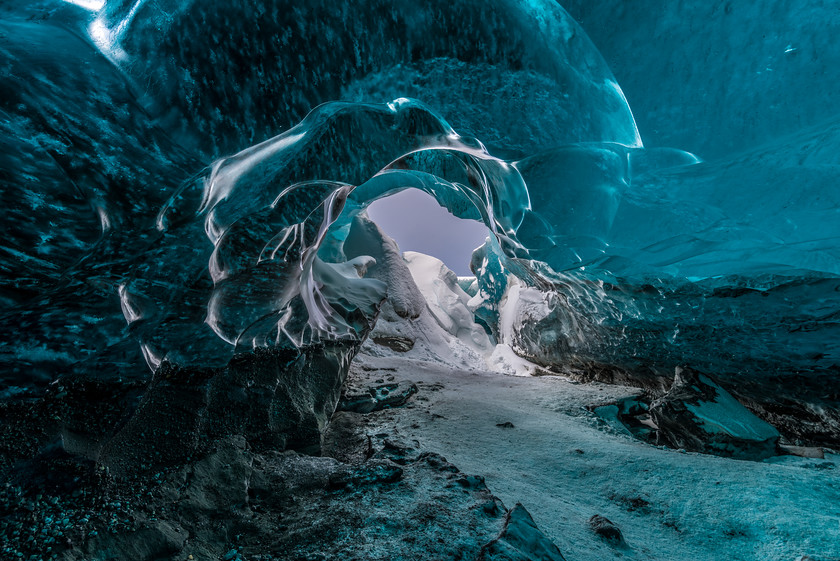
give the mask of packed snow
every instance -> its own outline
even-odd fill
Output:
[[[586,409],[594,405],[610,403],[637,394],[636,388],[576,383],[558,376],[512,377],[489,371],[478,362],[471,369],[399,356],[374,356],[364,353],[357,358],[352,376],[373,379],[386,373],[417,384],[421,390],[411,405],[384,413],[369,430],[372,434],[380,430],[396,433],[420,450],[440,453],[465,472],[483,476],[490,490],[509,505],[522,502],[543,532],[556,543],[569,561],[601,561],[608,558],[665,561],[719,561],[723,559],[758,561],[828,560],[840,555],[840,455],[827,451],[824,459],[779,456],[763,462],[744,461],[650,446],[612,427]],[[594,535],[586,521],[597,513],[616,523],[624,535],[626,547],[616,547]]]

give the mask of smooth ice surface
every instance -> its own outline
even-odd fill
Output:
[[[840,32],[840,20],[833,2],[733,2],[729,0],[710,0],[702,2],[663,2],[659,0],[563,0],[562,5],[581,24],[605,58],[625,92],[647,146],[676,146],[695,153],[708,160],[722,159],[812,127],[820,128],[836,119],[840,92],[835,86],[840,57],[835,38]]]
[[[701,381],[715,388],[718,394],[714,401],[701,401],[696,404],[687,403],[685,407],[701,421],[708,432],[724,432],[739,438],[758,440],[774,438],[778,438],[779,434],[773,427],[758,419],[726,391],[705,376],[701,376]]]

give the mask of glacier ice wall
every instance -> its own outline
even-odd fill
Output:
[[[779,1],[746,3],[718,0],[706,2],[663,2],[659,0],[641,0],[629,3],[618,0],[565,0],[563,5],[584,27],[609,64],[627,96],[646,144],[681,147],[709,159],[721,158],[792,135],[810,127],[820,127],[836,120],[839,93],[835,86],[840,55],[834,45],[840,26],[835,4],[823,2],[792,3]]]
[[[2,291],[6,337],[2,343],[5,380],[24,386],[77,370],[108,376],[143,376],[142,361],[155,368],[162,360],[216,364],[249,345],[298,345],[323,338],[362,337],[374,315],[382,286],[358,279],[367,261],[341,262],[340,227],[349,224],[349,213],[329,232],[355,185],[378,197],[409,179],[448,199],[447,205],[492,223],[511,251],[518,245],[512,237],[528,197],[510,164],[490,155],[478,141],[460,138],[437,114],[411,102],[382,105],[332,103],[299,120],[322,102],[338,99],[385,101],[382,83],[403,90],[397,75],[416,74],[422,92],[458,118],[459,125],[496,139],[499,151],[522,153],[536,146],[582,140],[639,143],[633,118],[606,65],[576,24],[553,3],[436,2],[418,10],[414,3],[306,3],[247,1],[228,3],[114,1],[95,11],[63,1],[47,1],[2,7],[2,191],[5,197]],[[461,166],[452,176],[489,173],[492,177],[450,191],[434,182],[435,171]],[[509,90],[510,107],[496,107],[499,97],[486,95],[490,79]],[[541,126],[530,112],[546,109],[557,115],[551,126]],[[540,84],[540,103],[530,103],[528,81]],[[357,195],[348,213],[368,203]],[[390,174],[376,174],[394,161]]]
[[[374,323],[386,285],[364,275],[377,248],[343,247],[356,216],[377,199],[411,187],[430,193],[455,216],[483,221],[493,235],[472,257],[482,301],[475,314],[498,338],[498,306],[511,279],[551,295],[543,322],[558,339],[552,346],[525,330],[516,335],[521,352],[549,363],[582,360],[666,368],[680,362],[743,376],[832,372],[837,369],[839,216],[834,123],[732,157],[705,162],[678,148],[644,148],[625,98],[602,58],[579,26],[554,2],[475,1],[334,3],[240,0],[228,3],[112,1],[96,12],[58,1],[2,9],[1,183],[6,234],[0,249],[4,339],[0,344],[4,380],[9,387],[39,386],[69,371],[141,379],[163,362],[218,367],[236,354],[264,346],[297,347],[335,340],[362,340]]]
[[[146,89],[148,104],[184,140],[216,156],[240,149],[294,125],[319,103],[336,100],[382,103],[400,97],[414,97],[433,104],[460,131],[505,151],[530,150],[537,146],[580,141],[615,141],[638,146],[639,138],[632,115],[608,68],[581,28],[553,1],[488,1],[470,0],[417,2],[372,0],[362,2],[311,0],[306,2],[243,0],[223,3],[176,0],[122,0],[109,2],[92,23],[105,53]]]

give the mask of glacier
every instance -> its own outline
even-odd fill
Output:
[[[245,1],[232,12],[194,3],[110,2],[92,15],[57,2],[36,25],[23,7],[6,15],[5,194],[16,199],[5,205],[5,291],[7,332],[21,333],[3,344],[9,378],[20,384],[51,381],[59,368],[117,362],[126,375],[144,376],[126,341],[135,340],[152,370],[162,362],[222,364],[235,353],[262,345],[301,345],[305,340],[363,338],[383,288],[347,272],[340,242],[353,216],[376,199],[406,188],[424,189],[457,217],[484,221],[494,236],[483,251],[495,265],[476,269],[490,323],[508,275],[561,295],[560,314],[574,317],[557,362],[574,358],[658,364],[689,363],[727,372],[827,370],[835,365],[838,214],[837,190],[825,188],[833,169],[826,139],[834,128],[801,133],[779,145],[755,149],[731,160],[704,162],[692,154],[672,148],[643,148],[629,108],[605,63],[579,27],[554,2],[498,3],[491,18],[479,4],[374,7],[412,34],[403,35],[380,22],[356,36],[356,59],[338,58],[324,46],[284,60],[272,75],[264,66],[284,53],[336,32],[325,13],[355,29],[365,25],[351,10],[334,11],[314,2],[297,8],[299,25],[287,28],[281,6]],[[703,341],[712,330],[728,350],[709,354]],[[200,34],[210,39],[209,60],[186,39]],[[257,31],[237,34],[225,27],[255,21]],[[251,61],[246,65],[218,58],[222,52]],[[60,70],[69,66],[91,69],[82,77]],[[284,128],[287,132],[252,146],[246,144]],[[524,31],[536,22],[540,33],[525,42]],[[352,291],[340,305],[328,292]],[[465,10],[478,23],[470,27],[458,19]],[[449,33],[446,26],[461,26],[467,35]],[[240,146],[240,152],[200,166]],[[489,79],[499,95],[487,95]]]
[[[314,2],[287,11],[282,3],[239,2],[233,8],[194,2],[151,3],[111,1],[96,11],[61,2],[4,9],[4,223],[4,329],[17,335],[2,342],[4,380],[12,393],[49,384],[64,371],[143,379],[163,363],[223,367],[234,355],[261,347],[296,348],[323,341],[363,340],[372,328],[387,286],[360,276],[370,263],[366,254],[343,249],[351,222],[373,202],[405,189],[422,189],[456,217],[484,222],[491,235],[471,263],[482,298],[472,309],[494,340],[545,366],[595,363],[660,373],[686,363],[732,380],[805,376],[814,388],[837,376],[839,199],[830,185],[837,165],[831,148],[837,128],[831,121],[729,157],[707,161],[678,148],[644,147],[626,99],[601,56],[578,25],[555,2],[439,3],[418,10],[406,4],[370,4],[382,18],[364,18],[348,4],[339,10]],[[511,279],[544,293],[548,308],[535,321],[550,325],[551,340],[500,328],[499,307]],[[338,56],[332,41],[349,41],[336,30],[352,28],[353,58]]]
[[[196,433],[218,437],[249,430],[258,452],[272,447],[317,453],[356,353],[389,358],[395,349],[413,359],[520,374],[562,375],[589,381],[624,383],[663,393],[684,366],[709,376],[794,445],[840,447],[840,196],[837,188],[840,123],[827,104],[805,96],[801,83],[768,75],[774,65],[800,55],[801,34],[758,74],[731,86],[748,92],[704,103],[691,91],[703,78],[680,74],[685,84],[667,83],[666,71],[644,67],[657,81],[628,73],[634,52],[602,29],[596,34],[610,64],[576,21],[554,0],[334,1],[238,0],[226,3],[185,0],[37,1],[0,5],[0,216],[5,227],[0,249],[0,401],[9,406],[71,393],[83,410],[91,388],[114,388],[125,408],[94,430],[68,423],[40,439],[60,438],[62,448],[125,474],[154,454],[162,466],[186,461],[200,450]],[[370,205],[411,188],[427,193],[454,217],[483,224],[489,236],[472,254],[470,278],[458,277],[433,257],[402,251],[367,215]],[[562,3],[585,24],[617,10],[616,23],[635,16],[608,0],[599,4]],[[760,90],[773,100],[766,119],[741,120]],[[670,110],[650,105],[657,82],[675,90]],[[633,38],[659,25],[646,20],[616,36]],[[716,114],[727,117],[704,131],[690,128]],[[626,74],[634,96],[626,96],[613,72]],[[780,110],[803,98],[796,116]]]

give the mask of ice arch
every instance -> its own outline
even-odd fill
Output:
[[[565,273],[606,260],[609,234],[624,192],[653,169],[694,164],[695,158],[679,151],[647,151],[609,143],[568,145],[514,163],[491,155],[478,140],[460,135],[440,116],[416,100],[399,99],[387,104],[328,103],[318,107],[300,124],[276,138],[219,161],[179,190],[164,206],[156,221],[164,251],[144,254],[120,292],[126,319],[140,338],[146,359],[154,369],[164,360],[181,364],[223,364],[234,354],[265,346],[294,347],[336,340],[360,341],[371,328],[387,289],[380,280],[363,277],[373,260],[356,250],[349,256],[342,249],[356,216],[377,200],[407,189],[418,189],[432,196],[455,217],[483,222],[491,234],[487,243],[474,253],[472,266],[483,301],[475,310],[476,319],[498,337],[512,331],[499,329],[499,304],[514,276],[519,284],[544,291],[547,305],[538,319],[562,326],[542,331],[556,334],[554,348],[564,353],[581,352],[611,337],[603,331],[606,320],[625,317],[629,308],[588,279]],[[544,341],[530,334],[519,338],[522,348],[545,346]]]
[[[458,135],[443,118],[417,101],[400,99],[388,104],[325,103],[289,132],[218,162],[175,194],[160,212],[157,223],[165,253],[146,253],[121,291],[127,322],[143,319],[140,338],[152,365],[162,361],[223,363],[235,353],[263,346],[296,346],[330,340],[360,340],[371,327],[386,288],[381,282],[361,276],[371,261],[360,254],[348,260],[341,247],[356,216],[375,200],[413,187],[431,195],[456,217],[482,221],[491,233],[490,241],[473,255],[473,266],[486,302],[476,313],[485,325],[494,325],[511,276],[545,293],[550,304],[539,320],[560,328],[558,352],[541,358],[547,362],[582,353],[611,360],[624,353],[662,356],[664,347],[678,360],[703,352],[697,341],[674,347],[671,323],[698,324],[717,304],[714,291],[733,282],[732,277],[766,269],[766,255],[785,255],[784,240],[744,258],[741,247],[758,248],[768,237],[758,228],[734,219],[728,231],[718,202],[706,191],[683,192],[688,204],[676,205],[662,190],[676,174],[690,187],[699,160],[680,150],[632,148],[612,143],[584,143],[562,146],[513,162],[491,155],[478,140]],[[718,323],[742,330],[742,313],[716,316]],[[774,271],[800,266],[802,255],[790,251]],[[535,357],[545,342],[524,337],[523,350]],[[678,301],[691,295],[704,303],[683,308]],[[750,310],[756,323],[770,320],[760,309]],[[725,231],[740,233],[738,237],[709,235]],[[148,287],[168,286],[162,295]],[[188,281],[206,275],[203,284]]]
[[[371,322],[382,287],[357,275],[366,265],[341,259],[341,236],[353,212],[390,191],[418,184],[458,215],[482,220],[495,235],[475,258],[497,274],[485,283],[497,299],[507,274],[557,294],[573,312],[606,333],[601,339],[641,356],[660,356],[661,345],[696,356],[710,317],[732,329],[732,340],[761,340],[768,345],[749,345],[768,365],[798,349],[830,367],[834,347],[777,335],[779,311],[755,305],[746,321],[740,307],[718,296],[750,290],[808,303],[784,316],[792,324],[830,326],[836,291],[829,279],[838,274],[837,196],[834,190],[836,126],[791,140],[796,144],[761,149],[736,161],[703,164],[681,151],[641,149],[629,109],[603,61],[576,25],[554,2],[433,2],[428,9],[445,17],[410,21],[416,3],[369,2],[369,7],[395,6],[392,16],[418,33],[418,42],[407,41],[399,26],[370,29],[351,3],[312,2],[295,12],[291,3],[242,0],[223,6],[194,2],[109,2],[95,17],[126,56],[109,62],[78,34],[51,23],[3,22],[12,55],[3,107],[3,167],[39,180],[21,184],[16,173],[0,178],[12,200],[1,209],[8,225],[2,275],[6,330],[22,337],[5,345],[7,370],[17,378],[51,379],[60,368],[105,356],[121,370],[137,363],[128,350],[138,339],[152,367],[163,361],[224,363],[234,353],[255,347],[359,337]],[[277,28],[316,20],[328,11],[332,20],[292,28],[289,44],[314,43],[303,65],[292,49],[271,45]],[[400,99],[388,105],[366,104],[413,92],[457,125],[453,127],[421,104]],[[360,36],[359,58],[343,57],[333,47]],[[297,84],[284,71],[341,77]],[[337,98],[356,101],[320,106],[299,125],[296,121],[319,101]],[[213,164],[172,195],[184,176],[213,160]],[[535,83],[550,93],[532,104],[525,94]],[[332,24],[349,13],[361,35]],[[268,5],[255,30],[252,9]],[[239,55],[254,61],[240,73]],[[65,73],[91,64],[91,74]],[[264,143],[259,140],[289,127],[285,133]],[[489,84],[505,95],[486,96]],[[757,324],[760,335],[745,332]]]
[[[642,149],[630,109],[604,62],[581,30],[553,0],[436,0],[424,3],[385,0],[343,1],[237,0],[230,2],[115,0],[94,14],[67,4],[47,20],[30,16],[30,6],[2,8],[15,16],[0,22],[7,57],[0,99],[0,183],[6,204],[0,205],[5,231],[0,266],[3,331],[15,335],[0,343],[4,381],[25,387],[74,371],[93,377],[149,377],[136,342],[150,365],[218,365],[257,347],[309,347],[336,341],[357,342],[370,328],[385,286],[361,274],[372,263],[361,254],[346,260],[341,243],[354,214],[382,195],[410,186],[423,188],[457,215],[483,221],[494,234],[472,259],[487,298],[481,317],[491,326],[506,287],[518,283],[546,294],[548,312],[514,335],[531,358],[557,364],[577,356],[616,364],[664,367],[683,362],[717,373],[800,373],[834,379],[840,350],[837,158],[840,128],[835,120],[730,160],[706,164],[679,150]],[[541,357],[539,333],[555,333],[557,345]],[[207,162],[216,162],[187,182],[182,182]],[[411,94],[435,109],[401,98]]]
[[[516,232],[529,205],[526,187],[512,165],[487,153],[478,141],[458,136],[443,119],[417,102],[402,99],[385,105],[335,103],[323,105],[287,133],[215,164],[206,173],[184,186],[164,207],[156,220],[167,254],[146,254],[133,279],[120,290],[128,323],[145,319],[143,350],[153,367],[165,359],[178,362],[221,361],[240,350],[267,345],[299,345],[324,339],[360,338],[369,327],[385,288],[377,281],[361,278],[355,273],[367,267],[363,256],[347,262],[341,246],[355,215],[376,199],[413,187],[431,194],[455,216],[484,222],[508,255],[527,255],[527,249],[516,240]],[[190,275],[201,275],[205,267],[213,285],[184,289]],[[161,298],[144,287],[163,283],[171,288]],[[353,140],[348,131],[365,130],[365,137]],[[206,306],[206,320],[202,325],[195,322]]]
[[[360,186],[393,161],[419,150],[448,149],[489,152],[468,137],[482,138],[496,157],[517,158],[563,143],[587,141],[640,144],[632,114],[603,59],[576,23],[554,1],[433,1],[418,8],[416,2],[239,0],[222,5],[195,1],[112,0],[95,13],[67,4],[47,21],[29,17],[32,7],[8,8],[18,15],[2,23],[9,56],[2,107],[3,169],[16,171],[0,178],[13,203],[2,206],[3,221],[14,225],[5,236],[2,279],[5,330],[22,336],[2,346],[8,381],[45,383],[69,368],[104,376],[148,376],[134,345],[140,339],[147,363],[206,361],[216,365],[252,343],[302,342],[323,331],[329,340],[364,330],[364,316],[347,309],[337,326],[314,318],[333,317],[320,296],[304,304],[300,285],[315,286],[316,272],[343,275],[356,267],[322,267],[317,240],[332,236],[322,221],[347,200],[341,186]],[[338,99],[381,103],[407,94],[425,100],[453,121],[463,136],[454,147],[450,128],[427,118],[422,110],[389,111],[339,103],[315,111],[303,127],[295,125],[319,103]],[[520,215],[490,206],[506,252],[526,255],[511,233]],[[281,323],[271,315],[282,308],[286,329],[269,337],[262,326]],[[281,232],[278,252],[249,253],[269,245],[268,232]],[[428,155],[429,167],[467,156]],[[184,179],[214,160],[214,164],[181,189]],[[376,287],[362,281],[358,288],[372,298]],[[290,263],[311,263],[302,273]]]

